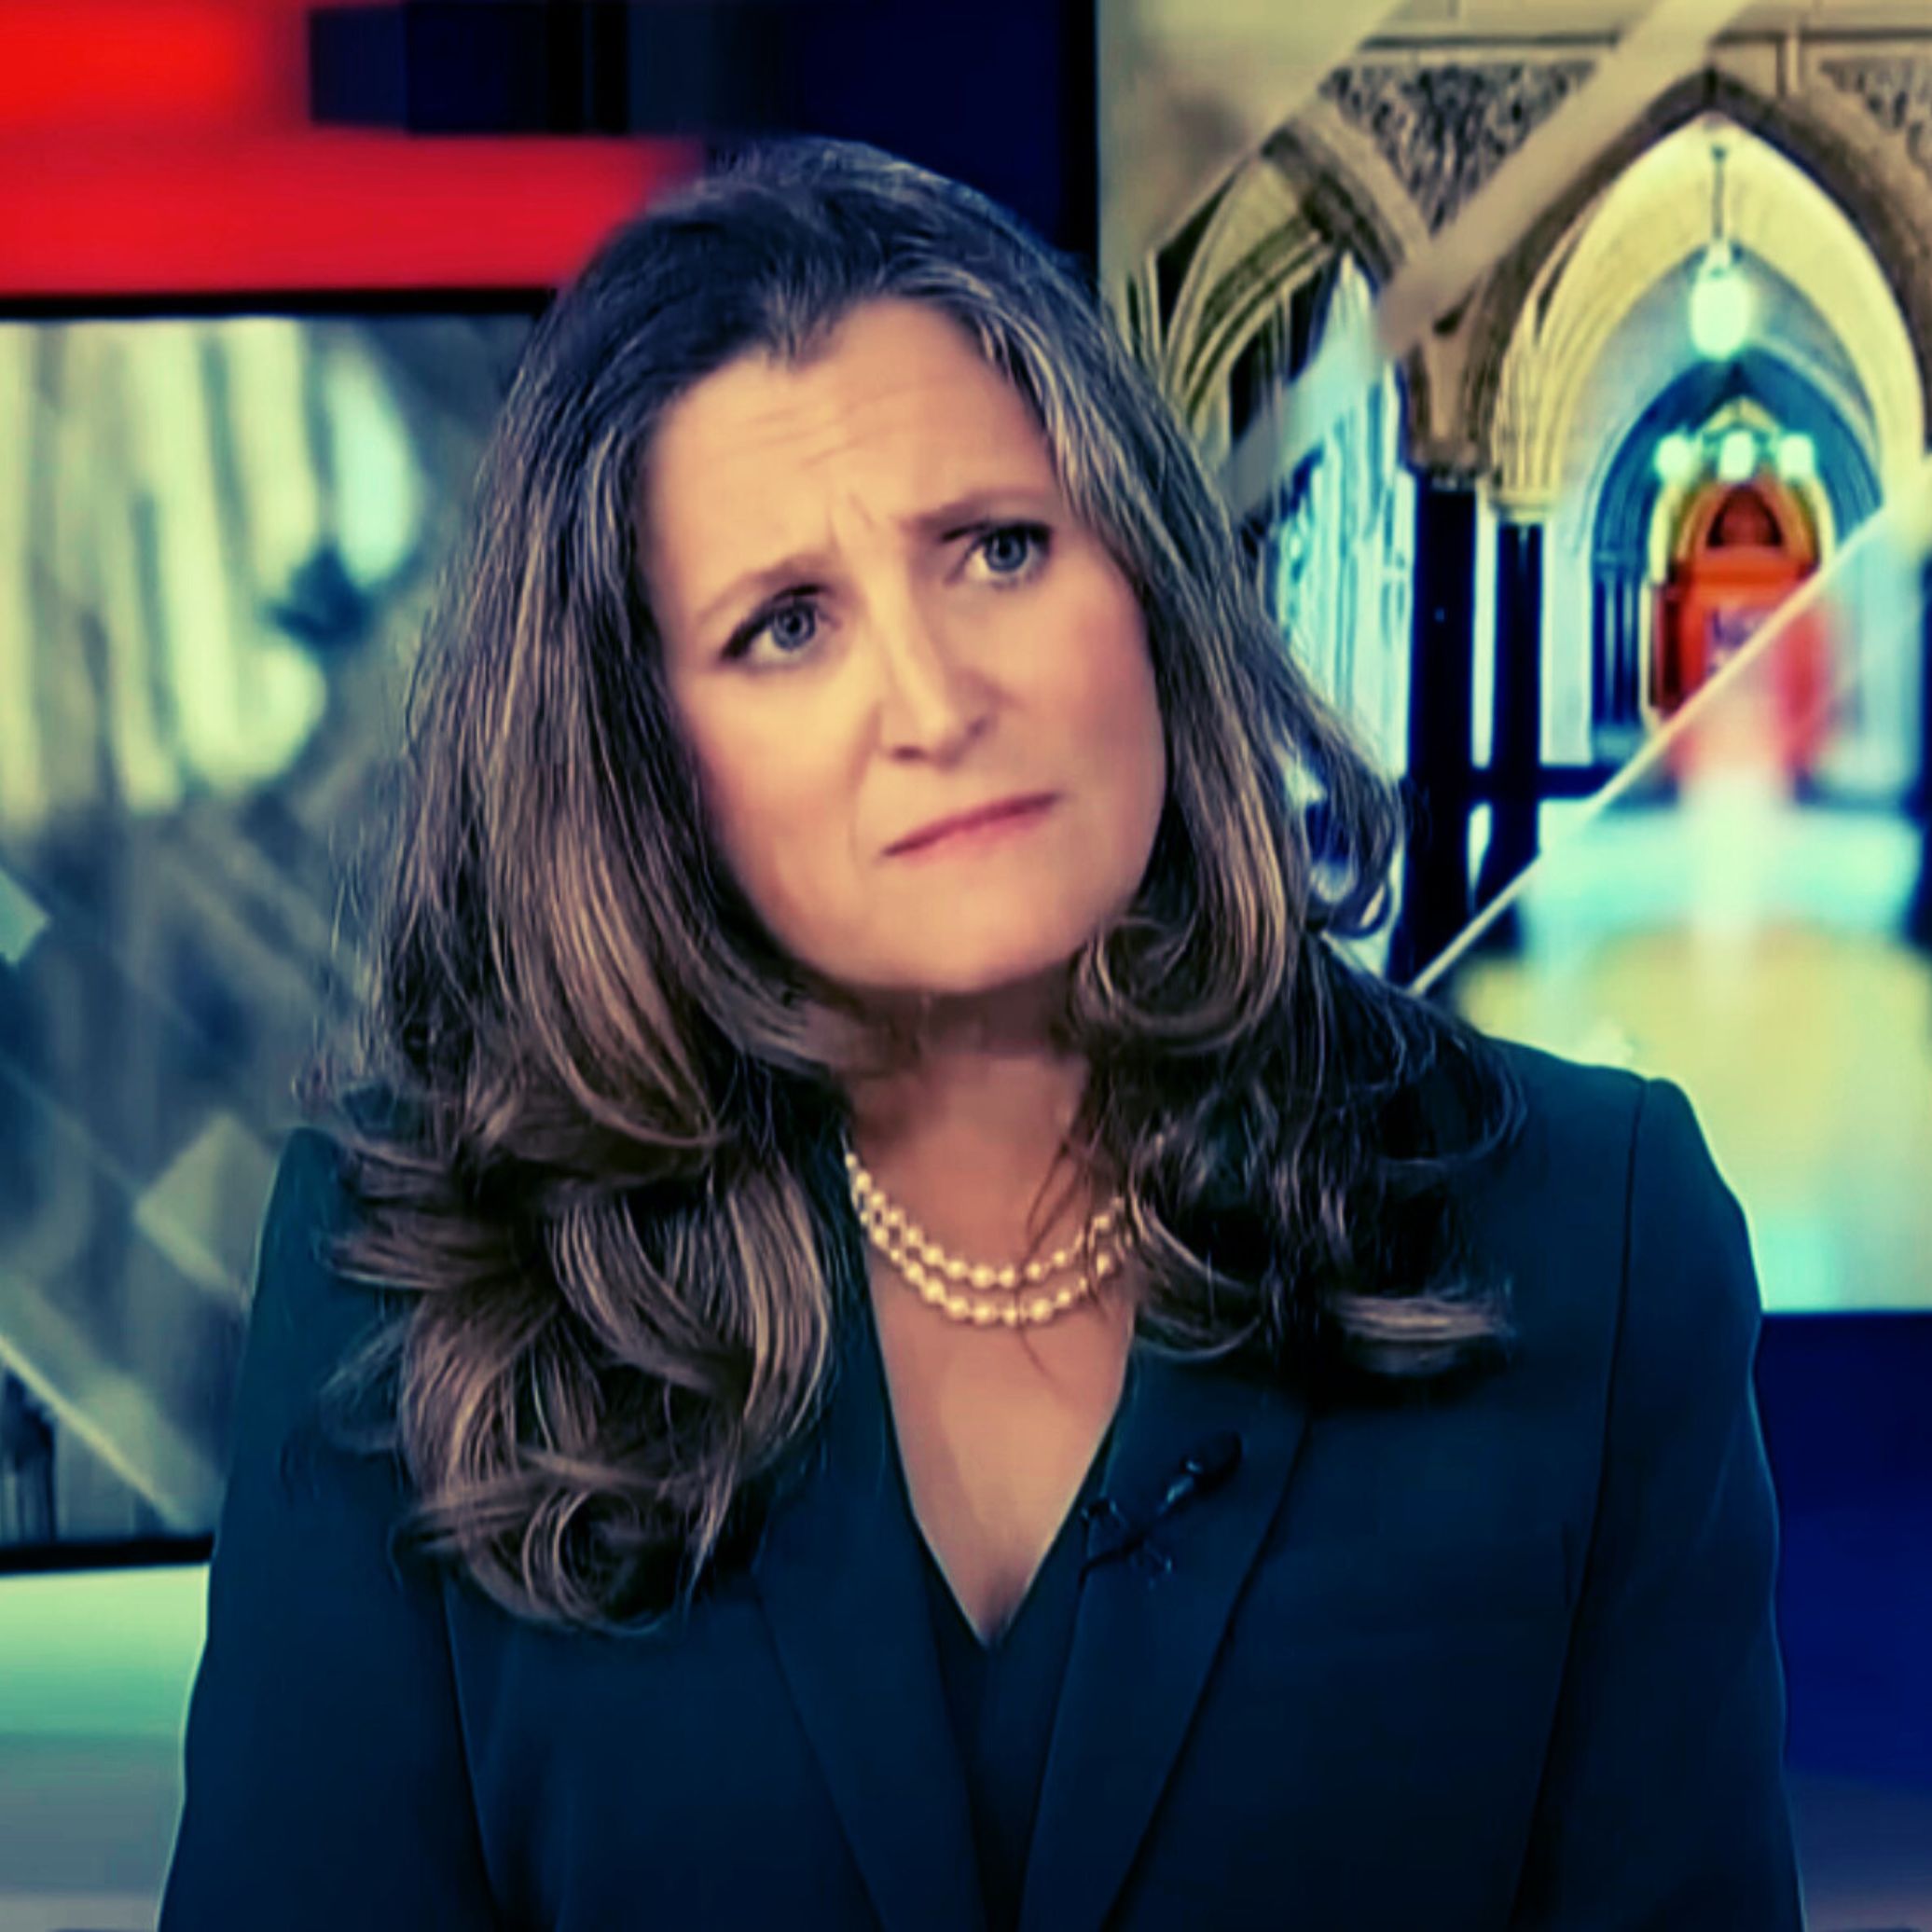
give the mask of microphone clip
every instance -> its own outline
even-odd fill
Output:
[[[1144,1579],[1152,1583],[1171,1573],[1173,1563],[1169,1554],[1152,1539],[1151,1531],[1193,1500],[1225,1483],[1240,1462],[1243,1444],[1239,1433],[1229,1428],[1217,1433],[1184,1458],[1168,1482],[1159,1504],[1143,1521],[1134,1522],[1111,1497],[1100,1496],[1082,1507],[1082,1521],[1087,1532],[1088,1550],[1081,1570],[1082,1579],[1101,1564],[1126,1557]]]

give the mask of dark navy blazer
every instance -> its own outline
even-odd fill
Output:
[[[1129,1521],[1143,1523],[1190,1454],[1228,1429],[1242,1442],[1233,1473],[1155,1526],[1151,1555],[1098,1563],[1085,1577],[1053,1731],[1023,1894],[1021,1932],[1287,1926],[1396,1932],[1540,1926],[1780,1932],[1801,1922],[1781,1764],[1784,1694],[1772,1620],[1775,1517],[1749,1382],[1760,1309],[1744,1220],[1676,1085],[1511,1048],[1531,1100],[1524,1140],[1467,1198],[1478,1242],[1513,1278],[1519,1355],[1506,1370],[1423,1401],[1308,1403],[1263,1381],[1136,1350],[1100,1485]],[[344,1212],[329,1142],[305,1128],[287,1146],[269,1212],[186,1754],[186,1799],[163,1908],[162,1932],[416,1932],[430,1928],[890,1927],[890,1932],[982,1932],[979,1878],[876,1347],[849,1342],[807,1477],[772,1518],[756,1554],[657,1636],[567,1635],[518,1622],[465,1584],[386,1557],[401,1489],[389,1464],[326,1454],[295,1477],[282,1464],[316,1386],[372,1306],[312,1259],[316,1235]]]

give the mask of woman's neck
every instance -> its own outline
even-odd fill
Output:
[[[928,1052],[914,1070],[853,1093],[853,1139],[857,1152],[885,1194],[942,1246],[977,1257],[1016,1252],[1070,1221],[1082,1222],[1097,1205],[1085,1180],[1063,1155],[1065,1138],[1077,1114],[1085,1082],[1084,1066],[1041,1052],[1012,1052],[955,1047]]]

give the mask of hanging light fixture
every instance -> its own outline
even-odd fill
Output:
[[[1779,476],[1788,482],[1811,481],[1816,477],[1816,452],[1813,437],[1801,433],[1787,433],[1780,437],[1776,449],[1776,464]]]
[[[1727,362],[1735,358],[1748,338],[1752,319],[1751,288],[1724,227],[1723,183],[1724,146],[1715,140],[1712,145],[1713,180],[1712,235],[1696,269],[1690,298],[1690,326],[1692,343],[1701,356],[1709,361]]]
[[[1660,438],[1653,455],[1654,471],[1660,480],[1672,484],[1688,484],[1695,478],[1703,467],[1703,457],[1697,439],[1682,432],[1672,432]]]
[[[1736,427],[1724,432],[1718,445],[1717,468],[1720,480],[1731,483],[1743,483],[1756,474],[1760,462],[1760,451],[1758,439],[1749,428]]]

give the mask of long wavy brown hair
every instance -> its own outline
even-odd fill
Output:
[[[802,362],[858,303],[910,298],[954,317],[1036,413],[1070,503],[1131,578],[1142,607],[1168,750],[1168,794],[1138,897],[1070,961],[1056,1037],[1089,1070],[1064,1157],[1123,1191],[1148,1285],[1138,1331],[1145,1346],[1241,1360],[1318,1390],[1432,1376],[1494,1355],[1507,1338],[1506,1285],[1482,1279],[1456,1214],[1457,1177],[1513,1138],[1523,1103],[1504,1061],[1467,1025],[1364,972],[1343,945],[1387,920],[1399,800],[1298,669],[1264,608],[1219,498],[1154,384],[1124,346],[1087,276],[974,191],[869,148],[816,139],[756,145],[618,230],[534,331],[481,470],[471,527],[422,641],[369,894],[370,989],[352,1038],[320,1053],[302,1086],[306,1111],[338,1142],[355,1214],[333,1257],[386,1311],[328,1390],[338,1436],[400,1453],[414,1500],[406,1533],[520,1615],[599,1627],[650,1625],[752,1537],[821,1409],[865,1262],[840,1159],[853,1075],[906,1064],[907,1035],[781,954],[723,865],[669,704],[637,549],[640,470],[665,408],[706,375],[752,352]]]

